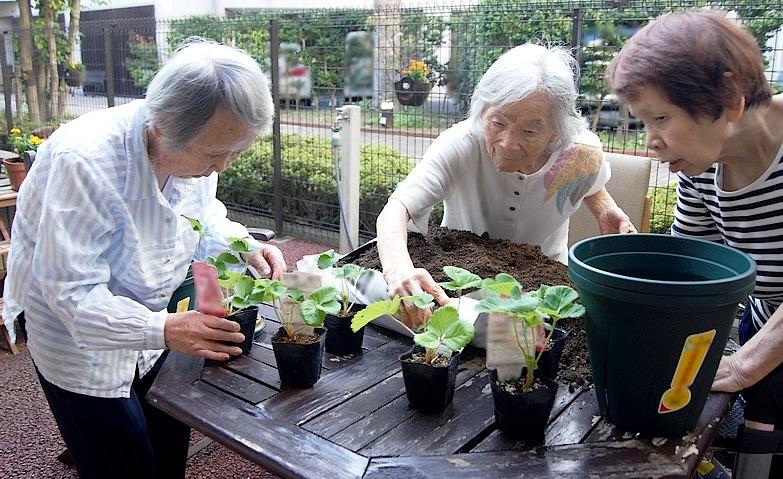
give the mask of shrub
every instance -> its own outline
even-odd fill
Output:
[[[676,204],[677,194],[677,181],[672,181],[666,186],[658,186],[650,187],[648,194],[652,199],[650,225],[650,232],[655,233],[667,233],[674,220],[674,209]]]
[[[331,144],[328,139],[290,134],[285,134],[281,136],[282,150],[283,202],[284,216],[309,220],[315,224],[339,225],[339,211],[337,207],[337,192]],[[271,213],[273,209],[273,172],[271,139],[267,137],[259,140],[230,168],[219,176],[219,196],[224,203]],[[397,185],[413,167],[413,162],[392,148],[374,145],[362,145],[360,149],[360,230],[375,231],[375,218]]]

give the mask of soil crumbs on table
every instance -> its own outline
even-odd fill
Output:
[[[522,245],[501,239],[490,239],[486,233],[481,236],[465,231],[460,231],[439,227],[431,227],[427,236],[410,232],[408,239],[408,249],[415,266],[427,269],[437,282],[449,281],[443,270],[443,266],[450,265],[464,268],[484,278],[492,277],[501,272],[514,276],[523,286],[525,290],[537,289],[540,284],[574,286],[567,275],[566,265],[544,256],[539,246]],[[572,388],[592,383],[586,339],[582,318],[558,321],[558,327],[570,331],[562,356],[559,379]],[[363,252],[353,263],[381,271],[381,266],[376,247]]]

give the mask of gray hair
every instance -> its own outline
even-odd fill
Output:
[[[577,92],[575,82],[579,70],[577,62],[567,51],[559,47],[547,47],[529,43],[515,47],[501,55],[487,70],[479,81],[472,95],[469,120],[473,133],[483,137],[482,116],[489,111],[506,107],[535,93],[541,93],[550,100],[553,108],[555,137],[551,146],[553,151],[566,147],[581,132],[587,128],[586,122],[576,109]]]
[[[162,67],[149,84],[146,95],[146,115],[145,122],[147,130],[158,128],[165,146],[180,151],[192,141],[220,106],[226,107],[252,130],[261,133],[269,130],[274,114],[274,108],[266,77],[257,62],[246,53],[235,48],[197,38],[186,40],[177,50],[173,57]]]

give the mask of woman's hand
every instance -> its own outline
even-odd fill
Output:
[[[415,295],[423,292],[431,294],[436,302],[442,306],[448,304],[450,299],[443,290],[426,270],[422,268],[406,268],[399,270],[394,270],[384,273],[384,277],[389,287],[389,295],[391,299],[398,295],[402,297]],[[425,323],[431,315],[430,311],[420,309],[404,301],[401,305],[401,319],[404,324],[410,327],[414,327]]]
[[[597,219],[601,235],[619,233],[623,234],[634,233],[638,232],[627,215],[621,208],[616,206],[605,211],[598,216]]]
[[[260,273],[264,277],[270,277],[273,279],[280,279],[287,268],[282,252],[276,246],[265,243],[261,243],[259,251],[245,255],[243,255],[244,259]]]
[[[228,360],[231,355],[241,355],[241,348],[228,343],[241,343],[244,339],[239,324],[233,321],[213,316],[203,314],[197,311],[188,311],[181,313],[168,314],[164,328],[164,338],[167,348],[190,355],[218,361]]]
[[[738,356],[736,354],[728,356],[722,356],[720,364],[712,385],[712,391],[718,391],[731,393],[740,391],[748,387],[753,384],[749,379],[744,376]]]

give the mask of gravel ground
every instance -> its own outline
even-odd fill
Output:
[[[24,344],[20,344],[20,354],[12,355],[5,349],[0,349],[0,478],[77,478],[76,470],[60,463],[56,458],[65,448],[55,422],[36,377],[29,354]],[[234,479],[239,478],[276,478],[272,474],[220,445],[212,444],[188,460],[186,478]],[[330,247],[294,239],[284,238],[275,242],[282,250],[290,269],[303,255],[318,253]],[[204,436],[194,432],[191,439],[195,442]]]

